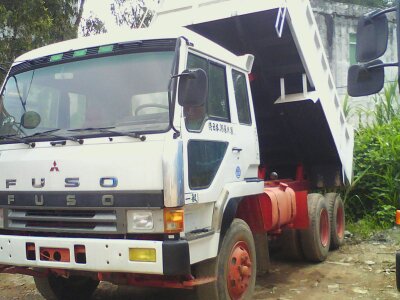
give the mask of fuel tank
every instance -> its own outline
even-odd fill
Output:
[[[237,217],[241,218],[248,223],[253,232],[260,233],[273,231],[281,228],[288,224],[291,224],[295,222],[296,214],[296,196],[294,190],[285,183],[281,182],[274,185],[266,185],[264,189],[264,193],[250,197],[241,202],[238,208]]]
[[[285,225],[293,222],[296,216],[296,203],[295,192],[288,185],[284,183],[280,183],[278,187],[266,187],[264,190],[264,194],[260,196],[258,200],[261,210],[264,226],[264,230],[267,231],[277,229]]]

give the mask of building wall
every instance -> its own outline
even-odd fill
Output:
[[[347,93],[347,72],[350,65],[350,54],[351,34],[355,35],[359,17],[374,9],[358,5],[347,4],[324,0],[311,0],[311,2],[326,52],[338,91],[343,100]],[[390,23],[388,50],[383,59],[384,62],[397,62],[396,29],[394,15],[389,17]],[[353,98],[350,100],[353,106],[362,106],[370,108],[373,104],[371,97],[366,97],[362,98]],[[386,82],[395,80],[397,75],[395,68],[386,68]]]

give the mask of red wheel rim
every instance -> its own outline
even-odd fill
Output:
[[[342,239],[344,235],[344,214],[343,207],[341,206],[339,206],[337,211],[336,220],[336,233],[339,238]]]
[[[252,263],[249,248],[246,242],[242,241],[238,241],[234,246],[229,257],[228,266],[229,271],[227,281],[227,286],[230,297],[232,300],[236,300],[241,299],[243,295],[246,291],[250,284],[252,273]]]
[[[326,209],[322,209],[320,215],[320,240],[323,247],[327,247],[329,240],[329,220],[328,213]]]

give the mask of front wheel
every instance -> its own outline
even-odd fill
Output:
[[[96,289],[99,283],[99,281],[93,279],[88,277],[78,276],[70,276],[69,278],[65,278],[50,274],[49,276],[44,278],[40,277],[34,277],[35,284],[37,289],[44,298],[48,300],[80,300],[89,299]]]
[[[196,277],[215,277],[218,279],[211,283],[197,287],[196,291],[199,300],[221,300],[229,299],[233,300],[252,299],[252,295],[254,290],[256,277],[256,255],[254,239],[249,227],[242,219],[234,219],[234,220],[225,235],[217,258],[200,263],[196,268]]]

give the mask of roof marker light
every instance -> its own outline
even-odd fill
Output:
[[[108,53],[113,51],[114,45],[106,45],[104,46],[100,46],[98,50],[98,54]]]
[[[84,49],[75,51],[74,50],[73,57],[78,57],[85,56],[87,53],[87,49]]]
[[[62,53],[60,54],[52,55],[50,58],[50,62],[54,62],[59,61],[62,59],[63,55]]]

